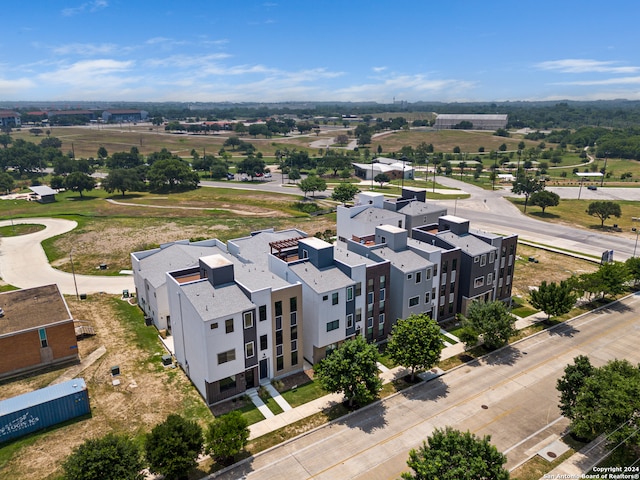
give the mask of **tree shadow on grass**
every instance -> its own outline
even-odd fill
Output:
[[[547,212],[537,211],[533,211],[535,212],[528,212],[530,216],[535,217],[542,219],[556,219],[560,218],[560,215],[555,214]]]

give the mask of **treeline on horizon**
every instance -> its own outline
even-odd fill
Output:
[[[620,100],[598,101],[526,102],[460,103],[418,102],[414,103],[402,102],[391,104],[368,102],[304,102],[266,103],[186,103],[122,102],[115,103],[99,102],[67,102],[63,103],[45,102],[41,104],[34,102],[0,103],[0,107],[14,110],[24,114],[33,110],[60,109],[99,109],[120,108],[148,110],[150,118],[161,117],[168,121],[174,120],[178,121],[196,118],[209,121],[246,119],[255,120],[281,115],[295,115],[300,118],[325,117],[340,117],[344,115],[374,116],[384,113],[401,115],[411,113],[488,114],[507,114],[509,119],[507,128],[556,129],[575,129],[586,126],[610,128],[625,128],[640,125],[640,101]]]

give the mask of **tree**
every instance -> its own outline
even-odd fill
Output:
[[[294,183],[301,178],[301,176],[299,171],[297,168],[293,168],[289,171],[288,175],[288,179],[289,181],[293,180],[295,182]]]
[[[15,183],[13,178],[9,173],[5,172],[0,172],[0,191],[7,193],[9,193],[14,187],[14,183]]]
[[[211,455],[215,460],[222,463],[226,463],[231,460],[246,447],[250,433],[247,421],[240,412],[236,410],[215,419],[209,426],[206,436],[206,453]]]
[[[543,280],[538,289],[531,292],[530,301],[533,307],[543,311],[548,315],[547,320],[552,316],[558,316],[569,312],[573,307],[577,299],[577,295],[573,291],[573,289],[569,282],[561,281],[558,285],[554,282],[548,283]]]
[[[63,463],[64,480],[93,480],[99,478],[103,480],[141,480],[145,477],[140,473],[143,467],[139,445],[127,437],[113,434],[109,434],[101,438],[87,440],[73,451]]]
[[[527,203],[528,205],[529,198],[532,194],[544,190],[544,184],[539,180],[533,177],[529,177],[524,175],[519,174],[513,184],[512,192],[516,194],[523,194],[525,198],[524,212],[526,213]]]
[[[362,336],[358,335],[352,339],[346,341],[324,359],[319,362],[315,369],[315,374],[323,388],[334,393],[343,392],[349,406],[353,406],[354,402],[361,405],[375,398],[382,387],[382,383],[379,377],[377,364],[379,356],[377,348],[374,344],[369,344]]]
[[[144,182],[140,180],[138,172],[136,170],[128,169],[118,169],[110,171],[107,177],[102,180],[102,188],[109,193],[112,193],[119,190],[124,198],[126,191],[142,191],[144,188]]]
[[[94,178],[88,175],[81,172],[76,171],[68,175],[65,179],[65,188],[72,191],[79,193],[81,198],[83,197],[82,191],[89,191],[95,189],[95,182]]]
[[[621,210],[620,205],[614,202],[610,201],[597,201],[589,204],[588,208],[586,211],[589,215],[598,217],[601,221],[601,228],[605,227],[604,226],[604,222],[608,219],[613,216],[620,219],[621,214]]]
[[[325,180],[313,175],[309,175],[298,184],[298,187],[304,192],[305,196],[308,192],[312,192],[312,196],[316,197],[315,196],[315,191],[322,191],[326,190],[326,182]]]
[[[265,163],[263,159],[251,155],[239,162],[236,167],[236,171],[248,175],[252,181],[256,174],[263,173],[265,169]]]
[[[107,149],[103,146],[100,146],[98,150],[97,151],[97,157],[103,160],[107,158],[108,157],[108,153]]]
[[[197,464],[196,460],[203,447],[203,435],[201,427],[195,422],[186,420],[181,416],[176,414],[170,414],[164,422],[156,425],[146,437],[144,447],[147,460],[149,464],[150,472],[164,474],[167,480],[177,479],[185,476],[187,472]]]
[[[388,183],[391,181],[390,180],[389,176],[383,173],[382,173],[375,175],[374,180],[375,182],[380,183],[381,189],[383,185],[384,183]]]
[[[594,369],[591,375],[586,378],[576,397],[571,426],[576,435],[592,440],[602,433],[606,433],[609,447],[621,445],[637,447],[640,443],[637,433],[640,425],[640,369],[626,360],[613,360],[600,367]]]
[[[405,480],[507,480],[511,477],[509,471],[502,467],[507,461],[507,457],[499,451],[490,443],[491,437],[487,436],[480,438],[468,431],[464,433],[447,426],[444,430],[437,427],[418,450],[412,449],[409,453],[408,465],[414,472],[404,472],[401,477]]]
[[[576,403],[576,399],[587,378],[593,374],[594,368],[587,356],[581,355],[574,358],[574,364],[565,367],[563,376],[557,380],[556,388],[560,393],[560,402],[558,406],[565,417],[571,420],[574,418],[574,410]]]
[[[431,369],[439,360],[443,346],[439,325],[426,314],[417,315],[413,314],[406,319],[397,321],[391,332],[391,337],[387,345],[386,352],[393,361],[403,366],[411,368],[411,381],[414,381],[415,369]]]
[[[625,261],[625,265],[627,270],[630,277],[633,281],[636,286],[640,281],[640,257],[630,257]]]
[[[533,193],[530,198],[531,205],[537,206],[541,207],[543,215],[547,207],[554,206],[558,206],[560,201],[559,195],[553,192],[544,190],[537,192]]]
[[[609,262],[601,265],[597,271],[592,274],[594,277],[599,290],[602,294],[603,299],[608,295],[614,296],[624,293],[626,290],[626,283],[629,279],[629,273],[624,263],[616,262]]]
[[[336,187],[335,187],[332,193],[332,199],[343,203],[344,204],[349,201],[352,201],[356,194],[361,191],[353,184],[349,183],[341,183]]]
[[[224,147],[232,146],[232,150],[235,150],[237,146],[241,145],[242,141],[239,137],[235,136],[230,136],[223,144]]]
[[[349,143],[349,139],[348,135],[344,134],[338,134],[336,138],[336,144],[341,145],[346,145]]]
[[[151,165],[148,175],[150,189],[158,191],[168,191],[196,189],[199,183],[199,177],[197,173],[192,170],[189,164],[179,159],[171,158],[170,159],[158,160]]]
[[[0,135],[0,144],[6,149],[13,141],[12,137],[7,133],[3,133],[1,134]]]
[[[509,313],[505,304],[500,301],[483,302],[479,301],[474,301],[469,308],[466,317],[463,317],[463,324],[464,330],[462,339],[467,346],[475,345],[481,335],[486,347],[491,350],[501,347],[507,344],[510,337],[516,333],[515,326],[515,317]]]

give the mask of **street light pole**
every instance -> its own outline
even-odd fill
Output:
[[[72,256],[73,248],[72,248],[69,255],[70,257],[72,272],[77,300],[79,300],[79,296],[78,291],[76,279],[74,265]]]
[[[640,232],[640,231],[637,227],[633,227],[631,230],[636,232],[636,236],[634,248],[633,257],[637,256],[636,255],[636,251],[638,243],[638,235]],[[640,221],[640,217],[632,217],[632,222],[636,222]]]
[[[600,185],[602,188],[604,180],[606,172],[607,163],[608,157],[608,152],[605,152],[605,159],[604,166],[602,172],[601,185]]]
[[[401,180],[401,184],[402,190],[404,187],[405,167],[405,163],[407,160],[407,158],[404,154],[401,159],[403,163],[402,176]]]

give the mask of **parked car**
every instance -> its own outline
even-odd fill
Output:
[[[586,188],[589,190],[597,190],[597,186],[594,185],[590,185]]]
[[[272,178],[272,174],[269,172],[268,172],[264,174],[264,178]]]
[[[232,173],[227,173],[226,178],[227,176],[227,180],[233,180],[235,179],[235,175]]]

